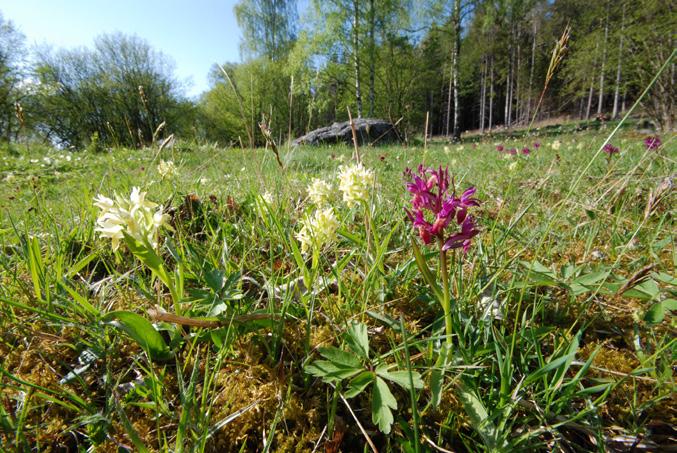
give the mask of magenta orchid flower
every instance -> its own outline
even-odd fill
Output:
[[[659,136],[649,136],[644,139],[644,144],[647,150],[655,150],[659,148],[662,144],[661,140]]]
[[[607,143],[603,148],[603,150],[609,157],[620,152],[620,148],[616,147],[609,143]]]
[[[443,251],[460,248],[467,252],[472,242],[472,238],[478,234],[473,217],[467,213],[469,208],[479,206],[479,202],[473,197],[476,191],[474,187],[469,188],[458,197],[455,193],[449,194],[449,173],[448,168],[443,169],[440,165],[438,170],[420,165],[416,174],[408,168],[404,175],[412,179],[407,185],[407,189],[412,195],[411,203],[412,210],[404,209],[424,244],[428,245],[436,240],[443,243]],[[452,223],[461,230],[449,235],[445,232]]]

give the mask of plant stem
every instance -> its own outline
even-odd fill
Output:
[[[444,242],[442,239],[438,239],[440,258],[440,272],[442,277],[443,287],[443,298],[442,303],[445,320],[446,342],[450,352],[452,347],[452,324],[450,302],[450,296],[449,283],[448,268],[446,251],[443,250]]]

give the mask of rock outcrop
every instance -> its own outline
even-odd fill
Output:
[[[393,124],[384,120],[376,119],[358,118],[353,121],[356,131],[357,140],[359,145],[370,144],[385,144],[400,141],[400,138]],[[320,145],[344,143],[352,146],[353,139],[350,123],[346,121],[314,130],[305,135],[294,140],[293,145]]]

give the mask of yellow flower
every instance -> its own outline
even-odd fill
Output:
[[[167,177],[174,176],[178,173],[175,164],[171,161],[167,161],[161,160],[157,167],[158,172],[163,179]]]
[[[141,192],[139,188],[133,187],[129,200],[116,195],[114,200],[99,194],[94,200],[94,205],[100,209],[99,217],[97,218],[95,231],[99,232],[101,237],[111,239],[113,250],[117,250],[121,242],[126,234],[141,242],[149,242],[153,248],[157,248],[157,242],[159,229],[167,224],[169,216],[163,213],[163,207],[145,199],[146,193]]]
[[[369,197],[369,193],[374,183],[375,178],[372,170],[367,169],[360,164],[339,167],[339,189],[343,194],[343,200],[349,208],[361,202],[366,202]]]
[[[331,198],[333,191],[332,185],[325,181],[318,178],[313,178],[312,183],[307,187],[308,196],[314,205],[322,206],[328,203]]]
[[[325,245],[335,241],[336,237],[336,232],[339,226],[338,222],[332,208],[317,209],[312,216],[306,217],[300,222],[302,226],[296,237],[301,244],[302,253],[306,253],[309,249],[314,247],[320,249]]]
[[[558,150],[561,148],[561,142],[559,140],[555,140],[551,145],[552,148],[557,151]]]

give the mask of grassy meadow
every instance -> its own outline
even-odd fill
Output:
[[[675,310],[677,293],[674,211],[675,137],[664,135],[659,150],[645,150],[644,135],[627,127],[608,140],[621,151],[608,157],[601,149],[612,129],[468,139],[459,145],[444,142],[359,149],[363,165],[375,173],[367,201],[351,205],[344,204],[337,180],[338,167],[352,163],[352,147],[281,149],[282,170],[269,149],[245,150],[179,143],[171,149],[116,149],[109,152],[67,151],[16,144],[0,150],[0,450],[5,451],[312,451],[598,451],[657,450],[675,441]],[[479,230],[466,254],[458,248],[445,253],[449,281],[440,282],[442,259],[436,247],[422,244],[404,209],[411,207],[404,170],[420,165],[449,167],[457,194],[474,185],[480,205],[471,209]],[[93,203],[97,195],[126,197],[137,186],[169,216],[154,248],[127,235],[117,250],[95,230],[99,210]],[[339,222],[333,237],[303,253],[296,235],[316,208],[306,194],[313,178],[333,184],[328,203]],[[163,177],[157,169],[161,161],[172,161],[177,168]],[[446,287],[448,310],[439,301]]]

